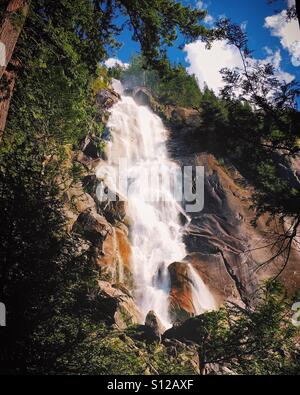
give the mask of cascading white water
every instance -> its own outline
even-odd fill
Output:
[[[111,140],[108,145],[108,166],[117,174],[119,170],[120,159],[126,159],[129,192],[111,181],[108,186],[127,198],[128,206],[128,214],[131,220],[132,266],[135,285],[135,297],[144,319],[149,310],[154,310],[166,329],[172,325],[168,314],[170,283],[168,265],[173,262],[182,260],[186,254],[185,247],[182,238],[182,227],[179,220],[179,213],[182,209],[173,196],[170,182],[161,182],[170,179],[170,174],[178,170],[177,165],[169,159],[166,146],[167,132],[160,118],[145,106],[138,105],[132,97],[122,95],[121,100],[112,107],[108,124],[111,134]],[[197,287],[197,282],[194,278],[193,294],[195,294],[196,306],[202,306],[198,300],[201,296],[196,296],[197,291],[203,291],[204,284]],[[113,87],[121,93],[121,86],[118,81]],[[103,167],[98,170],[98,178],[105,173]],[[190,275],[194,275],[192,269]]]
[[[189,276],[192,283],[192,298],[195,311],[196,315],[202,314],[206,311],[216,310],[216,305],[215,300],[213,296],[197,272],[190,263],[189,265]]]

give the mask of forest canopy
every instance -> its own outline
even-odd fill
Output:
[[[99,271],[90,251],[76,232],[68,230],[64,207],[68,188],[81,183],[87,191],[91,181],[84,167],[75,158],[87,140],[91,140],[100,152],[105,143],[103,135],[107,113],[100,114],[96,96],[103,88],[111,92],[111,77],[119,77],[126,87],[146,86],[163,109],[167,105],[191,108],[202,116],[202,121],[191,137],[195,152],[200,147],[234,164],[255,188],[253,203],[258,215],[266,213],[279,217],[283,223],[288,217],[293,219],[292,227],[279,238],[279,254],[284,254],[288,263],[289,252],[300,222],[299,191],[282,172],[299,153],[299,113],[295,104],[300,88],[296,85],[278,86],[282,94],[270,103],[264,95],[254,94],[253,84],[261,85],[266,91],[276,82],[272,68],[259,69],[246,66],[244,70],[222,70],[226,85],[220,97],[207,87],[201,92],[195,76],[189,75],[184,66],[167,60],[167,48],[175,44],[180,36],[187,43],[199,38],[207,41],[222,37],[237,44],[242,55],[248,54],[245,37],[240,30],[223,20],[214,32],[203,25],[206,12],[174,0],[59,0],[5,0],[0,3],[0,39],[7,47],[6,63],[0,67],[0,203],[1,211],[0,234],[0,301],[6,304],[10,328],[1,328],[0,372],[14,374],[136,374],[154,372],[158,374],[195,374],[179,357],[174,358],[160,342],[150,344],[137,340],[139,327],[121,332],[107,324],[108,317],[103,306],[108,304],[97,291]],[[261,304],[258,309],[227,305],[219,311],[205,314],[195,320],[197,352],[202,363],[217,363],[222,361],[243,374],[295,373],[300,360],[295,347],[295,329],[289,322],[289,307],[294,299],[275,283],[264,288]],[[103,65],[110,49],[119,47],[118,36],[125,26],[129,28],[134,40],[138,41],[141,51],[126,70],[118,68],[106,69]],[[241,98],[233,95],[237,87],[242,93]],[[204,344],[208,337],[211,342],[209,348]]]

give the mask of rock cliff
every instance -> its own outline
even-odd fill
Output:
[[[201,123],[201,114],[195,110],[180,108],[168,108],[165,115],[170,126],[170,136],[169,147],[172,157],[183,166],[204,166],[204,208],[200,213],[190,213],[191,221],[185,233],[185,238],[188,254],[185,260],[191,263],[201,276],[215,296],[216,300],[221,304],[228,300],[243,304],[255,303],[259,286],[263,281],[276,275],[282,266],[282,259],[277,260],[271,264],[260,268],[260,264],[266,261],[274,254],[270,241],[281,225],[275,220],[271,221],[269,217],[265,215],[260,218],[256,227],[252,223],[255,213],[251,206],[252,187],[231,164],[225,164],[209,152],[201,150],[201,138],[195,145],[195,138]],[[300,274],[298,267],[300,257],[297,250],[293,248],[289,264],[279,278],[291,293],[296,291],[300,285]],[[188,279],[183,274],[183,264],[177,264],[171,269],[176,271],[173,277],[181,278],[177,286],[172,287],[172,296],[185,311],[190,311],[189,296],[181,290],[189,288]]]
[[[201,150],[201,145],[192,144],[192,140],[201,121],[201,114],[196,110],[166,107],[162,111],[169,128],[169,149],[171,156],[183,166],[190,165],[204,167],[204,195],[205,200],[204,209],[198,213],[189,213],[190,222],[185,229],[185,242],[188,253],[183,261],[170,264],[169,269],[171,282],[170,301],[170,310],[173,320],[181,322],[196,314],[192,300],[191,281],[188,274],[188,265],[192,265],[199,274],[214,296],[218,306],[229,300],[242,305],[254,303],[261,282],[277,273],[281,262],[276,262],[272,265],[258,270],[258,265],[272,255],[269,247],[264,247],[276,224],[265,216],[261,217],[256,227],[251,224],[255,214],[251,208],[251,187],[233,166],[225,165],[212,154]],[[95,170],[98,164],[105,159],[100,154],[94,136],[87,136],[80,151],[73,154],[72,159],[81,166],[81,177],[79,181],[68,186],[64,192],[65,200],[65,211],[68,218],[68,231],[76,233],[83,240],[79,248],[87,250],[99,269],[99,296],[102,301],[102,308],[108,324],[120,330],[133,325],[140,325],[138,333],[160,340],[161,326],[152,311],[146,320],[146,330],[141,323],[141,316],[132,296],[133,286],[130,259],[131,252],[130,235],[130,220],[127,216],[124,201],[99,203],[96,196],[97,180]],[[300,258],[293,252],[288,266],[279,278],[291,292],[300,287],[300,273],[296,268]],[[111,90],[103,90],[97,95],[98,117],[103,121],[107,120],[107,111],[120,97]],[[146,91],[136,89],[132,94],[136,96],[138,101],[148,105],[154,105]],[[162,110],[157,104],[155,110]]]

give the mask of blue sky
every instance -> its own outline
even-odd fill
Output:
[[[283,78],[289,79],[293,76],[300,80],[300,73],[298,61],[292,60],[292,50],[296,49],[300,55],[300,31],[295,20],[293,27],[285,25],[285,19],[280,17],[280,13],[284,13],[283,9],[287,8],[287,3],[292,4],[294,0],[279,0],[270,5],[266,0],[206,0],[202,1],[192,0],[181,1],[187,3],[207,9],[210,19],[215,20],[222,16],[226,16],[236,23],[243,24],[247,33],[249,40],[249,46],[253,51],[254,58],[262,60],[267,58],[276,64]],[[230,49],[223,47],[214,48],[214,51],[209,54],[203,49],[200,44],[185,47],[185,50],[181,50],[176,47],[169,49],[169,56],[171,61],[183,63],[190,72],[196,74],[199,79],[210,81],[212,88],[217,87],[219,82],[212,74],[211,65],[214,64],[215,68],[214,72],[217,73],[218,62],[214,62],[219,58],[223,58],[226,66],[235,66],[237,61],[236,56]],[[123,43],[123,47],[110,56],[120,59],[123,63],[128,63],[133,54],[139,52],[139,47],[137,43],[132,41],[130,31],[126,30],[120,35],[119,40]],[[291,45],[291,35],[294,40],[298,40],[298,43]],[[180,38],[177,45],[183,42]],[[266,17],[268,22],[266,28]]]

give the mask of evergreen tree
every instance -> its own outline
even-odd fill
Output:
[[[225,19],[218,22],[215,34],[237,48],[240,54],[243,66],[232,70],[225,68],[221,71],[225,85],[218,99],[211,97],[208,104],[202,106],[204,123],[210,125],[213,137],[208,141],[216,141],[215,147],[211,145],[212,151],[225,156],[235,164],[241,172],[254,186],[253,205],[256,209],[257,215],[253,222],[254,226],[259,216],[266,213],[272,218],[278,220],[282,231],[273,235],[267,244],[273,244],[274,255],[261,265],[266,265],[278,258],[282,258],[282,267],[277,277],[281,274],[288,262],[293,248],[297,249],[297,235],[299,231],[300,218],[299,203],[300,194],[299,183],[293,169],[293,161],[299,157],[300,118],[297,101],[300,93],[299,84],[296,80],[287,83],[279,79],[272,64],[254,60],[248,47],[247,36],[240,26],[236,25]]]

